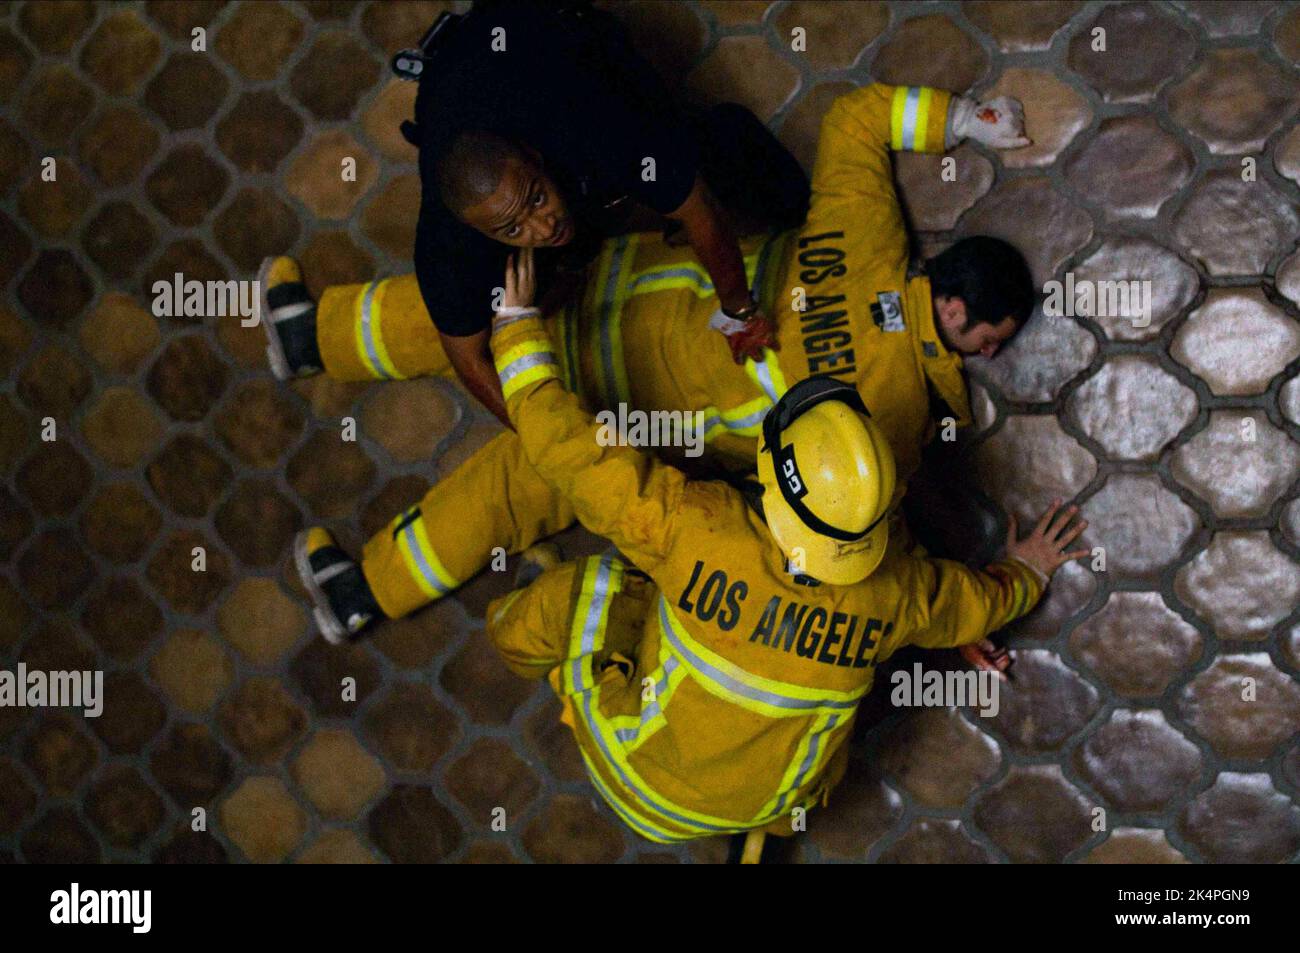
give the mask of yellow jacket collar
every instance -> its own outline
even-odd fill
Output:
[[[907,294],[911,313],[918,317],[911,324],[913,345],[920,365],[933,392],[945,402],[956,418],[959,426],[966,426],[972,420],[962,355],[947,348],[937,328],[929,279],[922,275],[907,279]]]

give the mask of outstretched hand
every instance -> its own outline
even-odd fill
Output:
[[[505,273],[505,294],[501,304],[506,307],[528,307],[533,305],[536,293],[534,270],[534,250],[530,247],[526,247],[508,256]]]
[[[1015,149],[1032,145],[1032,140],[1026,136],[1023,105],[1017,100],[1008,96],[1000,96],[986,102],[973,103],[961,118],[961,128],[957,130],[960,135],[972,138],[993,149]]]
[[[1015,515],[1010,515],[1006,548],[1007,557],[1016,558],[1039,571],[1048,578],[1061,566],[1071,560],[1088,556],[1091,550],[1085,548],[1067,552],[1066,547],[1081,535],[1088,525],[1086,520],[1073,521],[1080,510],[1076,504],[1061,511],[1061,500],[1057,498],[1042,516],[1033,530],[1022,540],[1017,540],[1018,530]]]

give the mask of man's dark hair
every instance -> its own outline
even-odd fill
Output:
[[[509,159],[516,158],[526,161],[526,155],[517,144],[501,136],[485,131],[469,131],[458,134],[438,156],[435,166],[436,181],[442,201],[456,216],[493,194],[499,186]]]
[[[963,332],[980,323],[999,324],[1008,317],[1013,318],[1018,329],[1027,320],[1037,302],[1037,294],[1029,268],[1024,258],[1016,248],[1003,240],[987,236],[973,236],[961,240],[925,262],[925,271],[930,279],[932,294],[962,299],[966,307],[967,319]]]

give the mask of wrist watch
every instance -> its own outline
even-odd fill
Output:
[[[759,310],[759,306],[751,294],[748,305],[734,311],[728,309],[724,307],[720,309],[724,315],[735,320],[739,320],[746,321],[755,315]]]

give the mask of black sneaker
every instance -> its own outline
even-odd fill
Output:
[[[385,617],[378,605],[359,565],[338,547],[330,533],[321,527],[313,527],[299,533],[295,540],[294,551],[295,564],[302,581],[315,603],[313,616],[322,635],[332,644],[345,644],[352,641]]]
[[[286,256],[264,258],[258,274],[261,302],[262,323],[268,338],[267,356],[272,372],[279,381],[308,376],[321,372],[323,365],[316,337],[316,306],[302,281],[300,268],[294,259]]]

